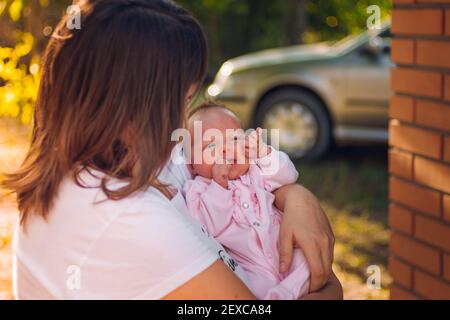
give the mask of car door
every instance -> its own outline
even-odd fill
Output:
[[[345,121],[344,125],[351,127],[360,127],[366,129],[386,128],[388,120],[388,112],[389,100],[391,95],[390,82],[390,70],[392,66],[390,55],[390,36],[389,29],[377,37],[370,39],[364,44],[358,47],[347,56],[345,60],[346,87],[345,108]],[[370,50],[369,41],[378,41],[379,51],[377,52]]]

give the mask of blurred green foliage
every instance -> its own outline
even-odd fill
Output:
[[[0,47],[0,75],[1,81],[5,84],[0,87],[0,116],[7,116],[20,118],[22,122],[27,123],[31,120],[33,106],[36,96],[39,81],[38,76],[38,72],[39,68],[37,62],[33,59],[28,69],[26,64],[20,63],[20,60],[28,55],[31,51],[34,41],[33,36],[29,33],[17,33],[21,40],[12,48],[4,47]]]
[[[178,0],[178,2],[192,12],[204,26],[208,37],[210,49],[210,75],[213,75],[223,62],[232,57],[253,51],[274,47],[322,41],[337,40],[351,33],[359,32],[365,29],[368,16],[367,7],[373,4],[380,6],[383,19],[390,14],[390,0],[206,0]],[[72,0],[0,0],[0,116],[18,117],[25,123],[30,121],[38,86],[40,57],[56,23]]]
[[[388,287],[391,280],[387,272],[389,232],[387,219],[388,193],[387,146],[346,146],[332,149],[323,160],[311,162],[300,162],[296,164],[298,170],[300,174],[298,182],[308,188],[321,200],[321,204],[329,219],[334,231],[336,241],[334,258],[336,271],[341,271],[338,275],[344,286],[345,295],[350,292],[350,299],[388,299]],[[366,268],[371,265],[375,265],[381,268],[382,275],[381,290],[368,289],[365,284],[368,274]]]
[[[208,36],[211,53],[210,65],[214,71],[226,60],[232,57],[258,50],[301,43],[307,43],[338,40],[350,34],[360,32],[366,29],[366,22],[369,15],[367,8],[372,5],[379,5],[382,19],[390,16],[391,0],[239,0],[178,0],[178,2],[194,13],[205,28]]]
[[[60,17],[68,1],[34,0],[0,0],[0,116],[19,118],[24,123],[31,122],[33,107],[36,99],[39,83],[39,63],[41,55],[47,41],[47,37],[51,32],[51,25],[55,24]]]

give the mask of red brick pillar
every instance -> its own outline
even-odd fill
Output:
[[[394,6],[392,21],[393,37],[392,56],[396,65],[391,74],[392,87],[395,93],[390,106],[390,149],[389,153],[390,187],[389,195],[390,199],[389,218],[391,229],[389,270],[393,278],[391,289],[391,299],[421,298],[430,299],[450,299],[450,0],[393,0]]]

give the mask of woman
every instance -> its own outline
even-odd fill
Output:
[[[20,217],[14,240],[14,288],[18,299],[235,299],[254,299],[253,295],[244,284],[245,275],[214,239],[209,238],[187,214],[184,200],[178,191],[190,175],[185,165],[176,165],[170,158],[178,156],[180,151],[170,140],[172,131],[183,126],[188,102],[200,86],[206,71],[207,51],[205,36],[198,22],[183,9],[168,1],[124,0],[81,1],[81,30],[66,28],[68,17],[63,17],[50,40],[43,60],[42,77],[35,113],[35,121],[30,149],[19,171],[4,180],[4,185],[17,193]],[[341,298],[341,287],[331,271],[333,239],[328,223],[315,198],[301,186],[286,186],[276,191],[276,205],[285,212],[282,228],[280,269],[289,267],[294,244],[303,247],[312,271],[310,298]]]

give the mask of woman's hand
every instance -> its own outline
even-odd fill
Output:
[[[274,204],[284,213],[280,229],[280,272],[288,270],[292,260],[293,249],[296,246],[300,247],[304,253],[311,271],[310,288],[310,292],[314,292],[322,288],[331,279],[334,245],[334,236],[328,220],[317,199],[313,194],[303,187],[299,185],[290,185],[282,187],[275,192],[276,199]]]
[[[343,298],[343,290],[341,284],[333,272],[331,276],[328,281],[320,291],[311,293],[301,298],[301,300],[342,300]]]

